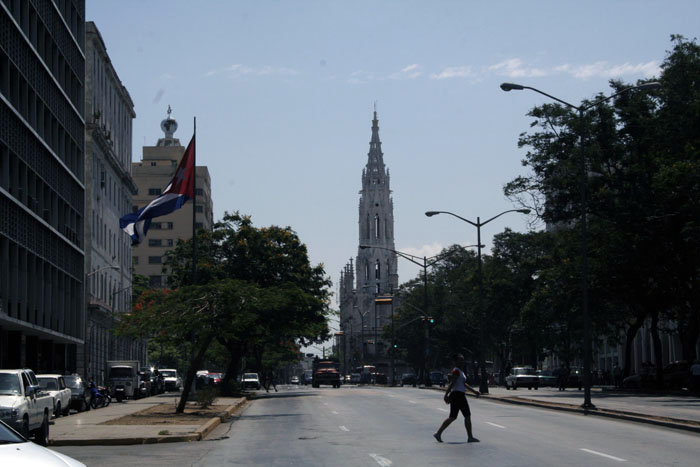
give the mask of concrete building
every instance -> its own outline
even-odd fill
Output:
[[[85,175],[87,221],[85,225],[85,255],[87,318],[85,346],[79,349],[80,372],[99,383],[104,383],[106,361],[112,359],[138,360],[147,364],[146,341],[114,336],[112,331],[122,314],[131,310],[132,295],[131,238],[119,228],[119,219],[131,209],[133,196],[137,189],[131,175],[132,163],[132,121],[135,117],[133,101],[114,69],[99,31],[93,22],[86,22],[86,61],[85,100],[86,132]]]
[[[174,247],[179,239],[186,240],[192,238],[192,216],[193,202],[187,202],[183,207],[166,216],[155,218],[151,224],[145,240],[132,248],[134,269],[136,273],[149,277],[150,285],[154,287],[166,287],[166,279],[162,270],[165,253]],[[156,146],[144,146],[142,161],[133,164],[132,175],[138,189],[137,195],[134,196],[132,209],[135,211],[146,205],[160,194],[170,181],[185,149],[174,135],[179,124],[170,116],[171,111],[168,107],[168,117],[161,122],[161,127],[165,137],[158,139]],[[207,166],[196,166],[196,229],[213,229],[213,205],[211,197],[211,181]]]
[[[85,6],[83,0],[63,0],[5,1],[0,2],[0,150],[0,368],[31,368],[39,372],[64,372],[77,370],[77,348],[83,344],[85,325],[84,288],[84,242],[83,233],[85,220],[84,143],[85,133],[84,110],[84,79],[85,75],[84,24]]]
[[[394,233],[393,200],[391,195],[389,170],[385,167],[381,145],[377,115],[375,110],[372,124],[370,146],[367,163],[362,173],[362,188],[360,192],[358,230],[358,253],[353,266],[352,259],[341,273],[339,301],[341,313],[340,318],[347,356],[347,364],[359,365],[363,363],[372,363],[385,372],[389,359],[387,352],[390,344],[382,339],[382,328],[390,323],[390,306],[374,304],[378,296],[389,294],[398,289],[397,256],[391,250],[395,250]],[[360,245],[381,248],[360,248]]]

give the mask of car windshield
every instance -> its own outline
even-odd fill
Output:
[[[111,367],[109,377],[110,379],[117,378],[131,378],[134,370],[130,367]]]
[[[81,384],[80,386],[81,381],[79,378],[70,376],[65,376],[64,379],[65,383],[68,388],[75,389],[80,389]]]
[[[176,377],[177,375],[176,371],[160,370],[160,373],[163,378],[165,378]]]
[[[532,368],[520,368],[515,370],[515,374],[518,375],[535,375],[535,370]]]
[[[258,379],[258,375],[254,373],[248,373],[244,374],[244,379]]]
[[[43,389],[48,390],[58,390],[58,383],[56,378],[38,377],[37,377],[39,384]]]
[[[21,389],[18,375],[14,374],[2,373],[0,375],[0,395],[10,395],[19,394]]]
[[[0,422],[0,444],[9,444],[24,443],[28,441],[23,438],[11,429],[7,427],[4,422]]]

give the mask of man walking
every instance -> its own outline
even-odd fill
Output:
[[[437,432],[432,435],[438,442],[442,443],[441,434],[452,422],[456,420],[461,410],[465,420],[465,426],[468,436],[468,442],[479,442],[479,440],[473,436],[472,430],[470,409],[466,397],[466,390],[468,389],[478,397],[482,394],[470,386],[466,383],[466,377],[462,369],[464,366],[465,360],[463,354],[455,354],[454,359],[455,367],[452,371],[450,377],[450,382],[448,386],[444,397],[445,403],[450,405],[450,413],[448,418],[444,420]]]

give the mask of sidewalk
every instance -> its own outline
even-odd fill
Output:
[[[120,403],[114,401],[107,407],[79,413],[74,413],[69,416],[55,419],[50,427],[50,445],[112,445],[149,444],[169,442],[199,441],[205,438],[222,420],[218,417],[214,417],[199,425],[182,425],[178,424],[160,425],[105,425],[104,422],[126,416],[160,404],[178,402],[179,396],[175,393],[154,396],[134,401],[130,400]],[[222,411],[226,410],[229,417],[239,406],[245,402],[245,398],[222,398],[217,399],[214,404],[222,406]],[[158,434],[167,429],[168,434]]]
[[[585,410],[581,407],[584,397],[583,391],[568,389],[564,391],[549,387],[536,390],[521,389],[515,390],[507,390],[502,387],[489,387],[489,394],[481,397],[483,399],[503,403],[526,405],[555,410],[561,410],[588,415],[595,415],[657,425],[700,433],[700,398],[691,396],[677,394],[657,395],[606,390],[594,387],[591,392],[591,401],[597,408]]]

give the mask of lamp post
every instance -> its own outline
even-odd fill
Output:
[[[480,221],[480,217],[477,217],[476,223],[453,213],[445,211],[429,211],[424,214],[429,217],[439,214],[449,214],[477,228],[478,269],[478,278],[479,284],[478,303],[479,315],[481,320],[480,325],[480,350],[479,365],[481,373],[480,384],[480,393],[488,394],[488,383],[485,366],[485,353],[486,349],[485,340],[485,336],[483,302],[483,280],[482,265],[481,250],[483,246],[481,242],[480,228],[497,218],[509,212],[517,212],[525,214],[530,214],[530,209],[512,209],[500,213],[483,222]]]
[[[366,364],[365,360],[364,343],[365,345],[364,338],[364,317],[369,313],[369,309],[363,313],[359,312],[359,308],[356,304],[353,308],[356,310],[360,317],[361,321],[361,355],[362,365]]]
[[[657,82],[651,82],[640,85],[625,88],[609,96],[597,100],[589,104],[577,106],[544,92],[532,87],[511,83],[503,83],[499,86],[503,91],[520,90],[527,89],[543,95],[578,112],[579,126],[580,173],[581,219],[581,245],[582,267],[581,273],[582,289],[582,312],[584,324],[583,355],[584,363],[583,367],[584,399],[583,408],[596,408],[591,401],[591,330],[590,315],[588,307],[588,258],[587,235],[587,178],[585,148],[584,112],[615,97],[633,90],[651,90],[660,88],[661,84]]]
[[[427,273],[427,268],[435,264],[443,258],[451,253],[442,254],[431,257],[423,257],[421,262],[419,263],[420,257],[385,247],[370,245],[360,245],[359,248],[364,249],[373,248],[386,250],[392,252],[401,257],[423,268],[423,280],[424,288],[423,313],[427,318],[428,298]],[[426,370],[428,353],[428,343],[427,334],[429,327],[429,325],[426,320],[426,332],[423,371],[426,385],[430,385],[429,375]],[[472,247],[477,245],[470,245],[466,248]],[[393,326],[393,318],[392,320],[392,328]]]

